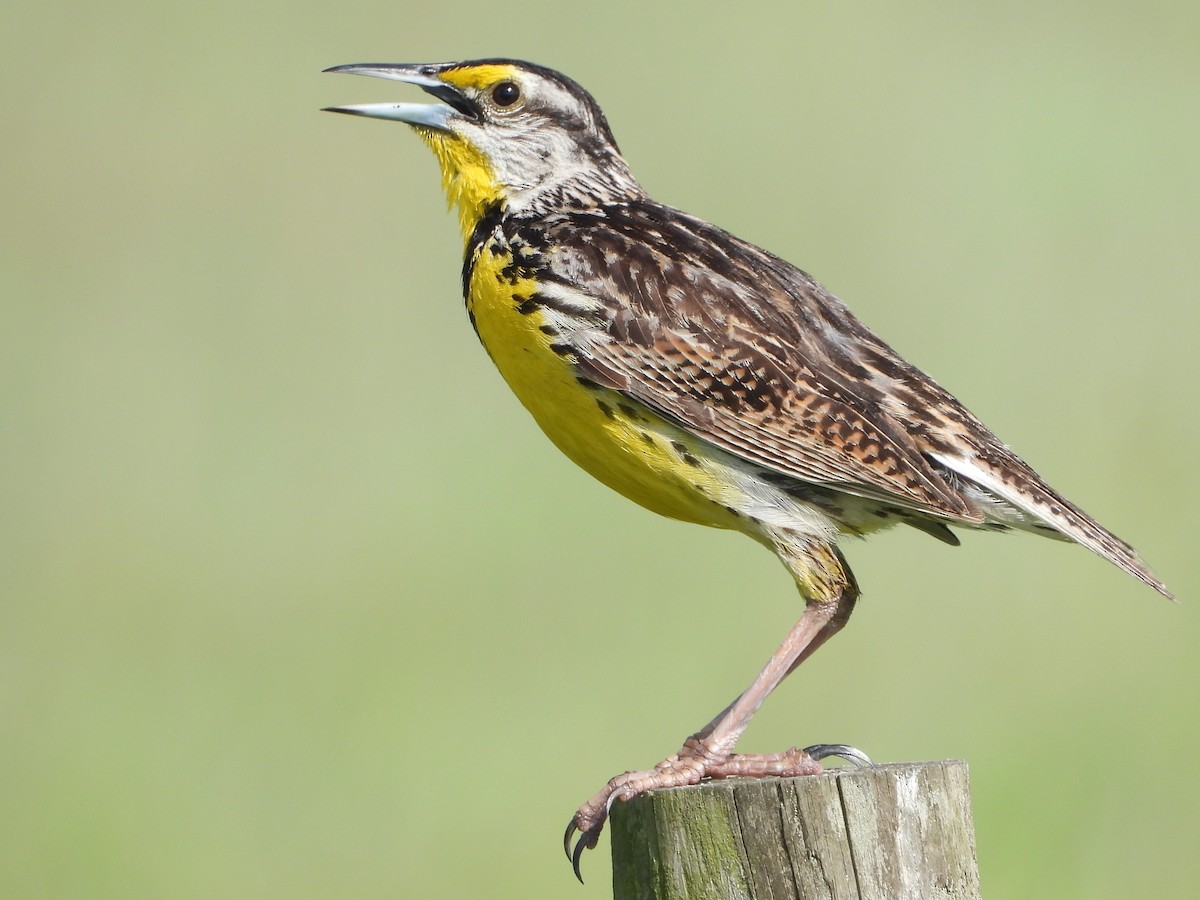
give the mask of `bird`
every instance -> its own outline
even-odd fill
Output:
[[[435,154],[449,206],[456,210],[465,246],[461,282],[468,319],[503,379],[550,440],[586,472],[638,504],[667,517],[745,534],[774,552],[794,579],[805,606],[797,622],[751,684],[676,751],[651,768],[620,773],[577,809],[567,828],[563,845],[578,877],[582,852],[596,845],[613,804],[652,790],[729,777],[793,776],[817,773],[827,755],[867,763],[866,755],[846,745],[824,744],[772,754],[736,754],[734,748],[758,708],[782,680],[847,623],[860,591],[841,549],[841,541],[905,524],[953,546],[960,543],[954,529],[1028,532],[1082,545],[1172,600],[1173,595],[1130,546],[1054,489],[943,387],[892,349],[814,278],[785,260],[708,222],[652,199],[634,177],[596,100],[579,84],[554,69],[516,59],[488,58],[446,63],[363,63],[331,67],[327,72],[377,77],[412,84],[432,96],[434,103],[381,103],[328,107],[327,111],[407,123]]]

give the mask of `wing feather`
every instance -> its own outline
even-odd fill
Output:
[[[1172,595],[1128,545],[1050,487],[947,391],[880,340],[810,276],[779,258],[698,219],[642,197],[625,203],[564,213],[540,225],[552,232],[542,277],[579,301],[571,305],[587,312],[575,358],[582,376],[627,395],[704,441],[784,479],[827,487],[916,512],[942,540],[948,524],[1050,529],[1097,552],[1166,595]]]
[[[590,343],[576,361],[585,377],[628,395],[706,442],[778,475],[903,507],[940,518],[978,524],[983,516],[939,474],[910,434],[910,427],[898,420],[823,353],[830,327],[840,336],[832,346],[869,333],[842,305],[798,269],[701,221],[658,207],[620,216],[576,220],[553,236],[552,272],[604,309],[602,325],[609,339]],[[845,320],[831,324],[822,318],[825,306]]]

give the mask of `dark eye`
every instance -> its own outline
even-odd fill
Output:
[[[521,97],[520,89],[517,84],[511,81],[504,81],[495,85],[491,91],[491,98],[496,105],[500,107],[509,107],[516,103]]]

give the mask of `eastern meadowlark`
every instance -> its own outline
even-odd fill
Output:
[[[652,769],[619,774],[575,812],[564,841],[577,873],[581,852],[595,845],[612,803],[654,789],[731,776],[793,775],[817,772],[822,755],[860,756],[850,748],[829,744],[771,755],[737,755],[732,751],[754,713],[777,684],[847,622],[859,591],[837,543],[902,523],[956,545],[953,527],[1025,531],[1080,543],[1170,598],[1171,594],[1129,546],[1053,489],[950,394],[879,339],[809,275],[770,253],[647,196],[622,157],[601,108],[581,86],[553,70],[512,59],[488,59],[440,64],[353,64],[327,70],[414,83],[441,103],[389,103],[334,107],[330,111],[405,122],[436,154],[449,202],[457,209],[465,241],[462,283],[468,317],[500,373],[549,438],[580,467],[635,502],[671,518],[742,532],[772,550],[792,574],[806,605],[801,618],[751,685],[677,751]]]

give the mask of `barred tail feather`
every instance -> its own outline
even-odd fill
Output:
[[[995,495],[1029,516],[1051,527],[1065,537],[1089,549],[1150,586],[1167,598],[1174,600],[1174,596],[1161,580],[1142,561],[1133,547],[1106,529],[1043,482],[1032,469],[1010,456],[1006,467],[1010,478],[1014,469],[1020,469],[1026,478],[1020,483],[1005,479],[998,471],[976,456],[969,457],[944,453],[930,453],[931,457],[951,471]]]

